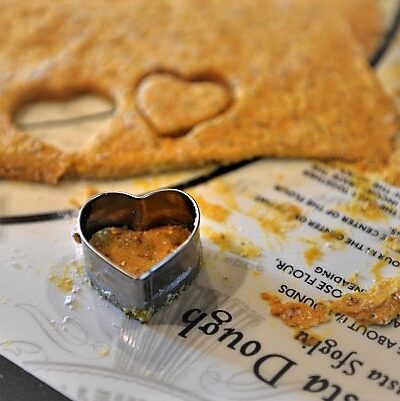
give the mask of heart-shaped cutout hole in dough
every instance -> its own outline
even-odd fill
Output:
[[[140,83],[137,88],[137,105],[140,112],[143,116],[156,131],[160,136],[169,136],[174,137],[184,135],[192,128],[199,123],[206,121],[226,111],[232,102],[232,97],[230,91],[226,85],[215,81],[207,80],[199,80],[189,81],[170,73],[155,73],[145,77]]]
[[[68,153],[80,151],[89,146],[95,141],[101,129],[108,120],[112,117],[114,110],[114,106],[110,100],[100,95],[89,93],[84,93],[61,99],[50,99],[33,101],[26,104],[19,108],[15,114],[14,118],[16,126],[42,142],[46,143]]]

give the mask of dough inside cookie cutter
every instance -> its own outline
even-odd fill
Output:
[[[201,247],[199,231],[200,215],[199,209],[194,199],[183,191],[172,189],[164,189],[151,192],[141,196],[135,196],[122,192],[106,192],[95,195],[82,206],[78,216],[77,230],[81,241],[86,272],[92,285],[105,297],[128,314],[144,322],[148,321],[156,310],[176,298],[191,282],[199,272],[201,260]],[[100,253],[90,242],[92,235],[105,227],[125,227],[138,231],[142,231],[170,224],[187,226],[190,231],[189,237],[180,245],[163,259],[139,276],[130,275],[119,266]]]

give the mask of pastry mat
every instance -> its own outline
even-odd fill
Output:
[[[339,188],[348,172],[323,164],[308,162],[266,160],[220,169],[210,169],[109,182],[65,182],[59,187],[11,182],[0,182],[0,208],[2,216],[0,230],[0,264],[2,271],[0,306],[2,313],[0,336],[0,353],[8,359],[0,358],[0,399],[22,399],[30,394],[30,399],[65,399],[61,393],[78,400],[235,399],[330,399],[397,399],[399,377],[396,373],[399,337],[397,319],[388,327],[363,328],[345,317],[338,317],[334,322],[314,330],[326,348],[304,347],[293,339],[295,333],[269,314],[268,306],[258,295],[263,291],[282,292],[287,299],[297,292],[314,300],[332,297],[335,290],[346,292],[345,282],[357,277],[360,289],[369,287],[378,273],[387,276],[396,274],[398,259],[396,252],[388,249],[386,263],[376,267],[379,260],[365,249],[382,250],[383,243],[348,221],[331,217],[326,212],[343,204],[352,205],[351,190],[345,195]],[[161,187],[176,185],[181,188],[193,187],[204,213],[203,231],[205,254],[205,265],[199,281],[188,290],[183,301],[175,303],[158,314],[150,325],[146,326],[129,319],[102,299],[87,285],[80,266],[80,255],[70,237],[75,223],[75,210],[94,190],[115,189],[138,193]],[[255,213],[270,201],[293,204],[304,213],[306,221],[294,227],[289,226],[272,234]],[[387,91],[398,94],[400,78],[399,39],[379,63],[378,73]],[[236,347],[218,339],[223,332],[208,336],[198,327],[230,314],[232,321],[221,326],[241,333],[243,337]],[[332,249],[323,242],[316,223],[344,231],[354,242],[339,249]],[[82,124],[93,124],[106,118],[113,111],[99,100],[83,99],[90,103],[90,114],[71,118]],[[374,221],[358,216],[359,223],[385,234],[390,227],[395,231],[400,225],[396,206],[395,213]],[[400,197],[396,188],[372,181],[371,185],[380,195],[388,195],[379,205],[390,206]],[[195,307],[208,315],[203,322],[190,329],[184,317]],[[56,129],[59,124],[39,119],[43,109],[35,110],[38,120],[24,123]],[[314,246],[324,254],[308,264],[306,250]],[[280,355],[274,363],[256,362],[270,354]],[[56,389],[56,392],[13,364],[9,359]],[[251,353],[251,341],[260,343],[262,350],[253,357]],[[62,288],[69,279],[79,288],[75,293]],[[78,106],[71,105],[72,113],[83,108],[82,99]],[[59,128],[68,131],[69,122],[63,121]],[[327,176],[338,185],[328,184]],[[325,289],[317,289],[316,282]]]

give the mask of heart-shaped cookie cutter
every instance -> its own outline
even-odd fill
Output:
[[[139,196],[134,196],[128,193],[120,192],[105,192],[97,194],[86,202],[82,207],[78,216],[77,230],[81,240],[84,260],[84,265],[91,284],[106,298],[119,307],[126,313],[142,321],[148,321],[155,311],[175,298],[187,287],[198,273],[201,262],[201,247],[199,231],[200,215],[198,206],[192,197],[182,191],[174,189],[162,189]],[[141,231],[169,224],[183,225],[189,228],[191,235],[176,249],[141,275],[136,277],[128,273],[103,255],[89,242],[94,233],[106,227],[126,227],[133,230]]]

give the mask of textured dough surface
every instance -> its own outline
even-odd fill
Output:
[[[372,55],[382,39],[383,29],[383,15],[382,4],[383,0],[325,0],[329,6],[334,7],[336,11],[342,15],[350,24],[354,34],[361,44],[364,50],[367,55]]]
[[[24,1],[0,5],[0,176],[40,181],[55,182],[64,177],[119,177],[137,173],[200,165],[211,162],[226,163],[263,155],[294,157],[336,158],[380,163],[389,157],[396,128],[394,107],[367,64],[365,52],[356,37],[362,38],[345,7],[340,10],[341,2],[313,0],[135,0],[115,0],[112,7],[106,0],[59,1],[49,5],[45,0]],[[12,116],[21,104],[40,98],[60,99],[85,91],[103,94],[115,103],[116,113],[103,128],[92,148],[69,153],[44,143],[15,127]],[[225,109],[219,96],[216,109],[209,106],[210,96],[192,98],[197,108],[213,111],[193,118],[186,124],[181,121],[168,121],[173,129],[158,130],[153,118],[141,110],[137,92],[144,80],[158,74],[174,75],[189,86],[201,83],[227,88],[231,100]],[[147,111],[157,109],[157,121],[174,117],[172,113],[163,116],[159,106],[146,104]]]

